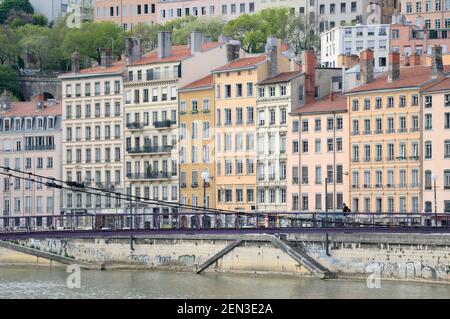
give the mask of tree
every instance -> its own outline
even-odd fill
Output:
[[[3,24],[15,10],[17,12],[22,12],[30,14],[34,14],[34,10],[32,6],[29,2],[29,0],[3,0],[0,4],[0,24]]]
[[[316,51],[316,54],[319,54],[320,50],[320,37],[317,33],[318,27],[315,22],[303,17],[299,16],[290,16],[287,26],[287,38],[294,53],[297,55],[304,50],[308,50],[312,49]]]
[[[239,16],[237,19],[229,21],[224,28],[224,34],[240,41],[243,49],[249,52],[256,53],[264,51],[266,41],[268,37],[273,36],[280,38],[284,38],[286,35],[288,20],[290,16],[289,9],[285,8],[267,8],[255,14],[250,15],[246,14]]]
[[[121,27],[112,22],[86,22],[82,24],[81,28],[70,29],[64,37],[63,46],[63,52],[68,59],[76,49],[82,57],[93,59],[100,63],[101,63],[101,53],[102,49],[109,48],[113,48],[113,53],[116,57],[120,58],[124,48],[124,38],[126,33],[121,28]]]
[[[154,24],[150,25],[146,24],[140,24],[127,34],[131,36],[141,37],[141,43],[143,51],[147,52],[152,50],[157,47],[157,42],[158,32],[162,30],[162,26],[158,24]]]
[[[14,96],[19,97],[20,93],[19,82],[19,78],[17,70],[14,70],[11,66],[7,65],[0,65],[0,91],[2,92],[5,90],[11,92]]]
[[[191,33],[194,31],[200,32],[204,35],[211,36],[213,41],[217,41],[218,37],[223,31],[225,24],[223,20],[215,18],[196,18],[186,23],[183,27],[179,28],[173,30],[173,40],[174,44],[187,44]]]
[[[16,30],[11,29],[4,26],[0,28],[0,64],[11,64],[13,65],[17,63],[17,58],[20,52],[20,47],[19,49],[18,43],[20,38]]]
[[[32,23],[35,25],[46,26],[48,25],[48,21],[47,17],[41,14],[33,14],[32,17]]]
[[[42,69],[50,62],[49,57],[49,53],[52,48],[52,43],[50,43],[50,28],[38,26],[34,25],[28,24],[19,29],[19,31],[22,35],[19,45],[21,49],[27,56],[28,61],[34,60],[35,64],[37,68]]]

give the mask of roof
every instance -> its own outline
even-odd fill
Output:
[[[100,66],[100,65],[94,67],[83,69],[76,73],[66,73],[61,75],[60,78],[65,78],[78,77],[84,75],[96,75],[116,73],[122,72],[125,66],[125,62],[124,60],[120,60],[113,63],[113,65],[109,67]]]
[[[283,72],[276,75],[272,77],[266,79],[256,84],[260,85],[276,83],[285,82],[289,81],[298,76],[302,74],[302,72],[300,71],[294,71],[290,72]]]
[[[187,45],[179,45],[177,46],[172,46],[171,55],[162,59],[158,57],[157,48],[148,53],[143,55],[139,60],[130,65],[140,65],[154,63],[176,62],[184,60],[192,56],[191,48]],[[204,52],[209,50],[220,46],[224,44],[224,42],[206,42],[201,45],[201,51]]]
[[[345,112],[347,109],[347,99],[343,94],[339,93],[333,93],[334,100],[331,100],[330,95],[311,103],[304,106],[300,106],[293,110],[290,114],[292,115],[313,114],[322,113],[341,112]]]
[[[11,108],[6,111],[0,111],[0,117],[10,117],[33,116],[54,116],[62,114],[62,107],[60,103],[50,106],[47,101],[43,103],[45,107],[41,110],[37,110],[37,101],[28,101],[26,102],[12,102]]]
[[[416,66],[414,67],[405,67],[400,69],[400,78],[389,83],[388,80],[388,72],[384,72],[384,73],[377,77],[371,82],[367,84],[359,86],[347,92],[348,94],[357,93],[376,90],[380,90],[397,89],[404,88],[417,87],[425,83],[431,79],[431,67],[421,66]],[[444,72],[450,72],[450,65],[448,66],[444,66]]]
[[[450,77],[446,77],[436,83],[429,86],[425,89],[424,88],[423,92],[428,93],[442,91],[449,91],[450,93]]]
[[[204,88],[210,88],[213,86],[213,82],[214,78],[212,74],[205,76],[205,77],[191,83],[179,89],[178,91],[189,90],[199,89]]]
[[[234,70],[242,69],[253,68],[258,64],[266,60],[266,58],[267,58],[265,54],[261,54],[256,56],[241,58],[231,62],[217,69],[213,70],[213,72],[224,72]]]

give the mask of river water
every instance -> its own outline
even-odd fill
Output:
[[[286,298],[437,298],[450,298],[450,285],[445,285],[418,283],[402,283],[390,281],[381,281],[381,288],[368,289],[366,281],[348,280],[341,279],[325,281],[309,278],[264,276],[260,275],[244,275],[207,273],[200,275],[189,273],[142,271],[132,271],[112,270],[104,271],[82,270],[80,274],[80,288],[68,288],[66,281],[69,274],[63,269],[38,268],[34,269],[26,268],[20,269],[0,268],[0,299],[9,298],[189,298],[254,298],[263,299]]]

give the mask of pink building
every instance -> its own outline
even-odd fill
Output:
[[[432,46],[435,45],[441,45],[443,54],[447,54],[450,47],[450,30],[440,29],[426,29],[415,25],[399,24],[392,24],[391,28],[390,47],[393,52],[399,52],[403,65],[410,65],[412,66],[421,64],[425,64],[425,55],[430,55]]]
[[[157,0],[94,0],[93,6],[94,6],[94,21],[111,21],[123,26],[125,30],[130,30],[139,24],[142,23],[150,24],[156,22],[156,12]]]
[[[405,16],[406,20],[411,22],[416,25],[430,29],[448,29],[450,26],[450,0],[401,0],[401,14]]]
[[[11,102],[10,97],[3,94],[0,98],[0,165],[48,177],[61,178],[61,105],[54,101]],[[20,219],[16,217],[60,214],[60,191],[56,189],[45,186],[49,179],[44,178],[32,177],[36,182],[24,179],[2,175],[0,210],[2,217],[14,217],[8,219],[0,219],[0,223],[8,223],[9,227],[20,227],[25,225],[25,219]],[[37,226],[51,225],[51,218],[36,218]],[[19,173],[9,172],[16,176],[30,177]]]
[[[342,211],[342,203],[348,203],[348,175],[349,167],[348,162],[348,137],[347,104],[346,99],[342,94],[334,92],[328,96],[300,107],[292,111],[289,122],[291,127],[289,131],[292,136],[292,150],[288,165],[293,178],[288,181],[288,191],[290,203],[289,208],[293,211],[301,211],[305,212],[314,211]]]

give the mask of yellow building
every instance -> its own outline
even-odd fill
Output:
[[[180,146],[180,197],[181,203],[196,206],[204,206],[210,208],[216,208],[215,191],[214,139],[214,91],[213,76],[209,75],[178,90],[179,96]],[[203,177],[208,177],[205,184]],[[204,175],[206,171],[208,176]]]
[[[430,83],[441,71],[437,68],[419,66],[400,69],[400,59],[398,53],[391,53],[389,57],[390,64],[389,71],[374,79],[372,66],[373,54],[369,51],[364,51],[361,56],[361,80],[366,83],[347,93],[348,99],[350,134],[350,194],[352,211],[377,212],[419,212],[423,210],[422,197],[422,156],[421,136],[422,126],[427,126],[426,119],[422,124],[423,102],[420,93],[422,87]]]
[[[213,71],[215,90],[215,121],[216,147],[215,147],[217,208],[222,209],[248,212],[256,210],[256,147],[255,143],[256,127],[256,101],[257,97],[256,84],[261,81],[280,72],[286,72],[290,70],[289,60],[281,55],[280,41],[269,37],[266,54],[237,59],[230,63]]]

